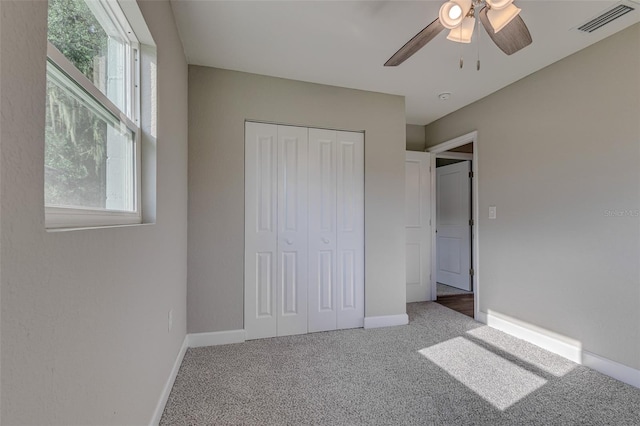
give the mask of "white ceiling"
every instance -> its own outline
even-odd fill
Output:
[[[482,28],[480,36],[481,71],[476,71],[475,64],[478,46],[476,34],[471,45],[463,45],[446,40],[445,31],[399,67],[383,67],[384,62],[406,42],[436,17],[442,1],[237,1],[171,0],[188,62],[194,64],[351,88],[406,96],[407,123],[424,125],[448,114],[635,23],[640,21],[640,5],[635,4],[636,10],[591,34],[572,30],[618,2],[589,0],[573,1],[515,0],[533,37],[533,44],[511,56],[506,56],[492,42]],[[438,94],[451,91],[452,97],[446,101],[438,100]],[[458,69],[461,52],[465,60],[465,68]]]

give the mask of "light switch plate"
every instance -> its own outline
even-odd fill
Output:
[[[489,219],[496,219],[496,206],[489,206]]]

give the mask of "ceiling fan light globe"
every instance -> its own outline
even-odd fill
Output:
[[[512,4],[514,0],[486,0],[486,2],[492,10],[493,9],[500,10],[505,8]]]
[[[462,14],[462,10],[460,6],[456,4],[449,9],[448,13],[448,17],[452,20],[457,20]]]
[[[509,6],[503,9],[499,10],[495,9],[491,9],[487,11],[487,17],[495,33],[497,33],[501,30],[513,20],[522,10],[511,3]]]
[[[471,17],[466,17],[458,28],[451,29],[447,37],[448,40],[461,43],[471,43],[473,33],[475,26],[475,18]]]
[[[451,0],[442,5],[439,12],[439,21],[445,28],[449,29],[458,28],[470,10],[472,4],[472,0]]]

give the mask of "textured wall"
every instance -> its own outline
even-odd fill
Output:
[[[365,131],[365,316],[405,314],[404,201],[405,112],[403,97],[333,87],[197,66],[189,66],[189,243],[188,332],[205,332],[243,328],[244,184],[244,120],[257,120],[314,127]]]
[[[478,130],[480,226],[479,231],[480,255],[480,311],[502,313],[580,341],[584,349],[634,368],[640,368],[640,219],[637,215],[640,202],[640,25],[636,25],[548,67],[486,98],[427,126],[427,144],[431,146],[473,130]],[[489,205],[497,206],[497,220],[487,220]]]
[[[157,178],[157,221],[155,225],[48,233],[44,229],[43,180],[47,1],[3,0],[0,5],[1,110],[0,131],[0,210],[1,354],[1,423],[8,424],[145,424],[149,422],[186,332],[187,176],[187,68],[169,4],[164,1],[142,2],[140,6],[158,47],[157,77],[158,81]],[[170,334],[167,330],[168,309],[174,309],[174,328]]]

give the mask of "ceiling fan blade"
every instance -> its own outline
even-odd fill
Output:
[[[444,30],[444,27],[437,18],[430,24],[418,33],[391,57],[383,66],[398,66],[418,51],[442,31]]]
[[[525,23],[519,15],[516,17],[500,31],[495,33],[487,16],[488,9],[485,7],[479,12],[479,17],[486,31],[497,46],[507,55],[511,55],[524,48],[532,43],[532,37]]]

